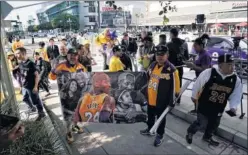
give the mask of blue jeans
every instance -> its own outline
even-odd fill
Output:
[[[44,113],[43,108],[42,102],[40,98],[38,93],[35,93],[31,90],[26,88],[22,88],[23,99],[23,103],[24,101],[30,108],[34,107],[34,104],[38,110],[38,113]]]

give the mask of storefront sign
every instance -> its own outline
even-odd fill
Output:
[[[111,7],[102,7],[102,11],[104,12],[107,11],[111,11],[115,10]]]
[[[247,2],[241,2],[237,3],[232,3],[232,9],[246,8],[247,8],[248,4],[247,6]]]

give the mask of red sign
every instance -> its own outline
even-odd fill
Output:
[[[104,12],[108,11],[112,11],[115,10],[111,7],[102,7],[102,11]]]

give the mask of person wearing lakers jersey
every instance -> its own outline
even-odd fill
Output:
[[[67,83],[70,79],[71,74],[74,73],[87,72],[86,68],[78,62],[78,54],[74,49],[70,49],[68,52],[66,62],[64,62],[60,64],[54,69],[53,69],[49,75],[49,78],[53,80],[56,80],[58,75],[58,77],[60,77],[64,76],[63,81],[59,80],[58,81],[59,92],[60,91],[62,90],[62,86]],[[74,141],[72,135],[72,129],[78,130],[78,133],[82,133],[83,131],[83,129],[76,125],[74,125],[74,128],[72,128],[73,126],[72,119],[74,115],[74,109],[66,108],[68,107],[67,103],[65,103],[61,102],[63,112],[63,116],[65,121],[67,125],[67,139],[69,143],[70,143]]]
[[[161,45],[154,48],[154,50],[156,57],[156,61],[152,63],[148,69],[148,79],[149,79],[147,95],[148,97],[148,120],[147,122],[148,128],[144,129],[139,132],[143,135],[151,135],[149,131],[153,126],[155,122],[155,117],[159,118],[160,116],[167,107],[168,106],[173,106],[173,102],[175,95],[175,93],[178,94],[180,90],[180,83],[179,79],[178,72],[174,66],[168,60],[168,48],[165,46]],[[156,147],[160,145],[163,141],[164,129],[165,131],[166,118],[164,118],[158,128],[156,137],[154,142],[154,146]]]
[[[191,124],[187,131],[186,140],[190,145],[192,143],[193,135],[199,130],[205,128],[205,132],[203,138],[203,140],[207,142],[211,145],[218,146],[219,142],[213,139],[212,135],[216,130],[220,124],[220,120],[227,104],[227,101],[229,101],[230,110],[225,112],[231,116],[231,117],[236,116],[236,112],[237,106],[241,103],[242,91],[242,86],[241,81],[238,77],[234,72],[234,65],[232,55],[228,54],[218,56],[218,67],[207,69],[200,74],[195,83],[192,90],[192,101],[197,104],[197,120]]]
[[[51,73],[49,74],[49,78],[52,80],[58,80],[58,86],[60,91],[62,87],[70,78],[71,74],[72,73],[87,72],[87,70],[83,65],[78,62],[78,52],[74,49],[69,49],[69,50],[66,57],[68,59],[63,62],[59,64],[54,68],[56,69],[52,69]]]
[[[80,100],[75,112],[75,122],[80,122],[78,121],[85,122],[96,122],[109,123],[113,122],[113,112],[115,108],[115,103],[114,98],[109,95],[111,86],[110,83],[110,79],[108,75],[104,73],[96,73],[93,75],[92,82],[92,90],[89,92],[84,94],[84,95]]]

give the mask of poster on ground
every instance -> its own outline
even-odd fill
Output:
[[[70,73],[71,75],[63,79],[63,83],[61,86],[61,81],[57,81],[59,82],[61,87],[59,89],[60,93],[60,97],[63,111],[68,111],[75,114],[72,115],[77,118],[83,122],[106,123],[129,123],[146,122],[147,118],[147,101],[146,94],[147,78],[145,73],[137,72],[118,72],[112,73],[108,72],[86,73]]]

